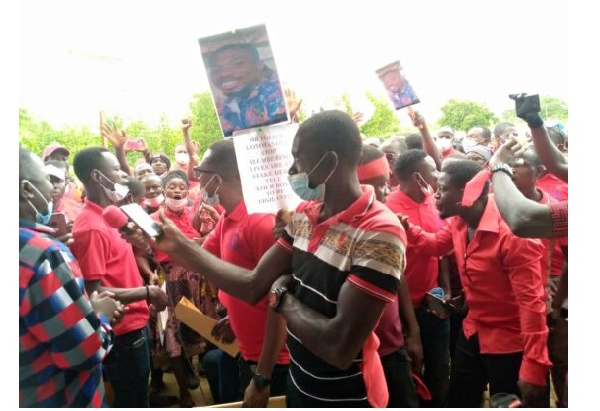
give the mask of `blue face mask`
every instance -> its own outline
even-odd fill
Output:
[[[30,181],[24,180],[28,182],[38,195],[43,199],[47,206],[47,212],[44,214],[40,213],[34,205],[27,199],[26,200],[35,212],[36,214],[36,222],[43,225],[48,225],[52,214],[52,210],[53,206],[52,201],[48,201],[35,186]]]
[[[324,200],[325,190],[325,184],[331,176],[337,167],[337,155],[336,158],[336,166],[330,173],[325,180],[314,188],[309,188],[309,176],[321,163],[328,153],[325,153],[313,168],[307,173],[303,172],[288,176],[288,180],[294,192],[302,199],[307,201],[320,200]]]

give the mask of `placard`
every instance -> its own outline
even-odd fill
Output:
[[[377,70],[376,73],[383,84],[396,110],[419,103],[420,101],[415,92],[412,86],[402,71],[402,66],[400,65],[400,61],[395,61]]]
[[[205,68],[208,76],[213,99],[224,137],[232,137],[235,131],[276,124],[290,121],[282,85],[280,81],[265,24],[237,30],[198,39]]]
[[[291,123],[254,129],[235,134],[234,143],[244,198],[248,213],[276,213],[281,207],[293,211],[302,200],[293,191],[288,181],[288,172],[293,162],[291,151],[294,137],[299,127],[298,123]]]

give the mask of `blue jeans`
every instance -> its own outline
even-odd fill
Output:
[[[423,307],[415,308],[415,313],[420,329],[420,333],[423,350],[423,363],[424,369],[423,376],[423,380],[432,395],[432,401],[426,401],[420,400],[422,407],[444,408],[446,404],[449,387],[450,369],[450,352],[449,348],[450,332],[450,323],[448,319],[444,320],[426,312]]]
[[[232,357],[220,349],[214,349],[205,353],[202,359],[202,365],[207,378],[213,399],[215,404],[219,404],[233,402],[239,400],[239,392],[240,382],[239,367],[237,358]]]
[[[111,384],[114,392],[114,402],[113,407],[118,408],[149,408],[148,387],[148,382],[150,370],[150,363],[148,339],[146,327],[117,337],[110,352],[103,362],[105,377]]]

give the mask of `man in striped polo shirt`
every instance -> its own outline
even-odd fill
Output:
[[[301,124],[293,142],[292,153],[295,161],[289,171],[291,185],[299,196],[306,200],[297,209],[282,238],[267,251],[254,270],[250,271],[223,262],[184,237],[163,215],[163,235],[156,240],[157,247],[165,251],[177,262],[202,273],[219,288],[252,304],[259,300],[270,290],[270,306],[287,320],[288,344],[291,360],[286,396],[288,407],[359,406],[386,407],[388,394],[382,367],[377,351],[379,343],[373,332],[386,304],[396,297],[401,273],[404,268],[405,235],[396,217],[376,199],[372,189],[360,186],[356,171],[361,157],[362,145],[359,130],[350,116],[340,111],[325,111],[313,116]]]

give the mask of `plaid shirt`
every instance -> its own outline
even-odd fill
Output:
[[[106,407],[101,364],[112,342],[112,333],[109,325],[96,316],[84,290],[84,282],[78,265],[68,248],[51,237],[51,228],[20,219],[19,278],[19,407]]]

